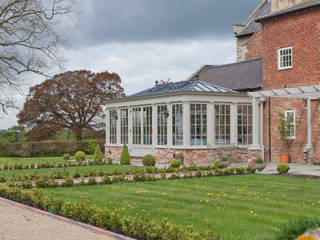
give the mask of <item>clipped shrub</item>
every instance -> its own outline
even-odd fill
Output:
[[[262,158],[257,158],[255,161],[256,164],[262,164],[264,162]]]
[[[112,158],[109,157],[107,160],[109,165],[112,165],[113,163]]]
[[[280,164],[277,166],[277,170],[279,174],[283,174],[287,173],[290,169],[290,166],[287,164]]]
[[[255,173],[256,170],[257,169],[251,166],[249,166],[246,168],[246,172],[249,173]]]
[[[65,178],[63,182],[61,184],[62,187],[72,187],[74,185],[73,178],[67,177],[69,178]]]
[[[153,154],[149,154],[143,157],[143,165],[146,166],[155,166],[156,161],[155,156],[151,155]]]
[[[235,169],[237,174],[244,174],[245,172],[245,168],[241,167],[238,167]]]
[[[70,160],[70,158],[71,158],[69,154],[64,154],[62,158],[64,159],[62,160]]]
[[[81,175],[80,174],[79,170],[77,169],[73,175],[73,178],[80,178]]]
[[[80,151],[78,151],[75,155],[75,159],[79,162],[81,162],[85,160],[86,158],[86,154],[84,152]]]
[[[227,157],[221,157],[221,161],[224,162],[226,162],[230,159]]]
[[[305,218],[294,219],[296,220],[291,220],[287,223],[280,226],[278,230],[275,233],[275,240],[290,240],[295,239],[306,231],[310,229],[320,228],[320,219],[318,218],[311,218],[303,217]]]
[[[93,159],[93,162],[96,164],[102,164],[103,158],[103,153],[102,153],[99,145],[97,144],[95,147]]]
[[[128,148],[126,144],[123,147],[121,156],[120,163],[122,165],[130,165],[131,163],[131,161]]]
[[[172,160],[170,166],[172,168],[179,168],[180,166],[180,161],[178,160]]]

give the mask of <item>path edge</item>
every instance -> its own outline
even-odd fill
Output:
[[[0,201],[20,208],[29,210],[36,213],[41,215],[48,216],[57,220],[73,224],[74,225],[79,226],[83,228],[88,229],[96,233],[116,238],[120,240],[136,240],[134,239],[126,236],[110,231],[100,228],[87,224],[80,222],[67,218],[48,212],[17,202],[4,198],[0,197]]]

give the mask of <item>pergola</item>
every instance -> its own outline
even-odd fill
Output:
[[[292,88],[288,88],[276,89],[263,91],[251,92],[247,94],[251,97],[252,97],[253,106],[256,105],[259,100],[265,100],[266,97],[277,98],[285,98],[306,99],[307,101],[307,123],[308,127],[307,134],[307,144],[305,148],[305,151],[309,151],[313,149],[312,138],[312,126],[311,101],[314,100],[320,99],[320,85],[313,85],[311,86],[304,86]],[[263,119],[262,117],[262,123],[260,124],[263,124]]]

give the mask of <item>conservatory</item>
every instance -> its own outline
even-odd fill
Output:
[[[111,158],[117,163],[120,159],[123,145],[127,144],[132,161],[141,162],[142,157],[148,154],[155,155],[157,164],[169,164],[179,154],[183,156],[184,164],[195,164],[199,165],[210,164],[222,156],[227,156],[233,162],[247,162],[261,156],[262,150],[262,127],[260,122],[262,111],[262,103],[244,93],[237,92],[205,82],[197,80],[187,80],[189,81],[156,83],[154,87],[126,97],[107,101],[105,109],[106,113],[106,157]]]

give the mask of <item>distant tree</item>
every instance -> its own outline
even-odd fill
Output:
[[[0,134],[0,145],[4,145],[8,143],[21,142],[25,141],[25,131],[23,127],[15,126],[12,127],[6,130],[2,130]]]
[[[57,27],[57,16],[68,14],[71,8],[71,0],[1,0],[0,3],[0,111],[6,112],[6,108],[14,106],[11,97],[8,93],[9,88],[19,90],[23,73],[33,73],[46,75],[46,71],[51,64],[59,64],[60,62],[57,54],[59,44],[62,40]]]
[[[18,119],[18,123],[27,126],[30,130],[27,134],[28,139],[33,140],[43,140],[55,138],[60,130],[65,129],[70,129],[73,133],[77,140],[82,140],[85,132],[99,132],[104,126],[103,113],[102,108],[106,100],[119,97],[124,96],[123,89],[120,85],[121,81],[120,77],[115,73],[104,72],[98,73],[93,73],[90,71],[83,70],[79,71],[67,72],[54,76],[53,78],[31,88],[28,96],[22,111],[17,115]]]

